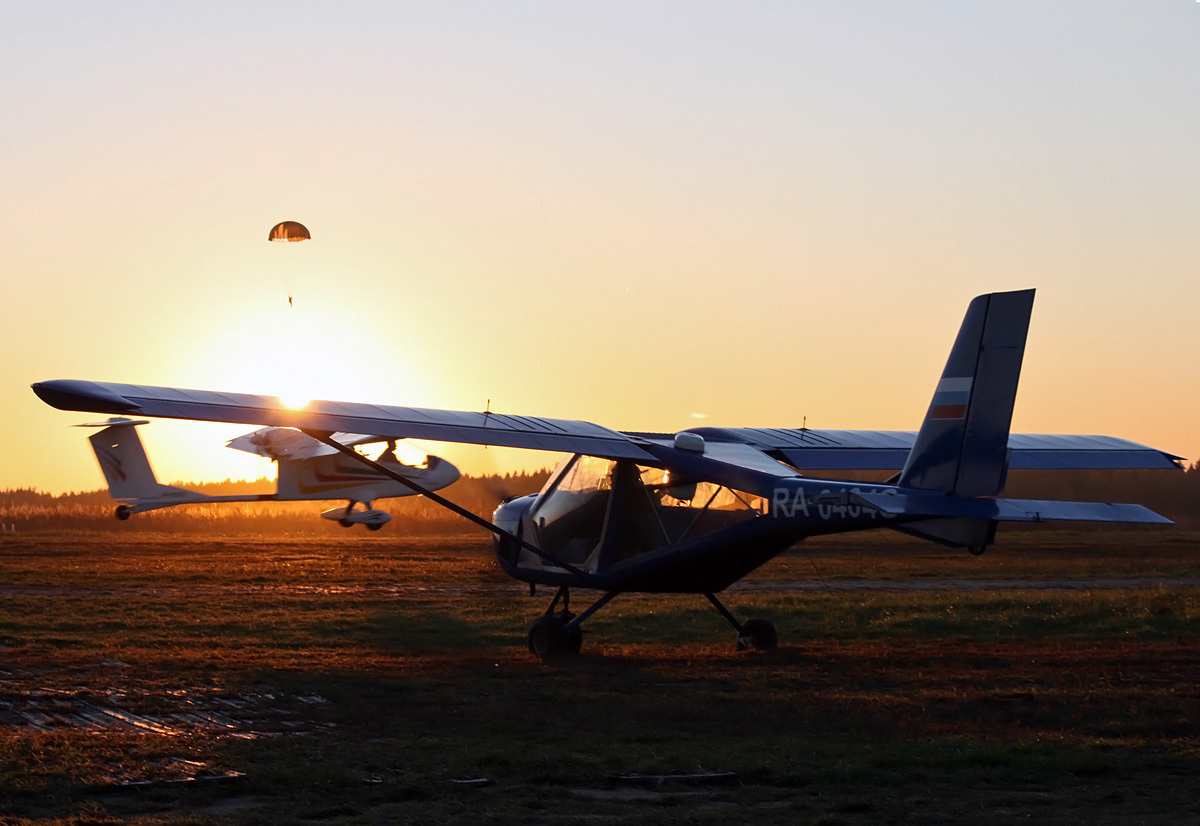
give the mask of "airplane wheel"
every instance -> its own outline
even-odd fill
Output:
[[[378,531],[384,526],[381,524],[367,524],[367,528],[372,531]]]
[[[582,644],[582,632],[579,626],[568,632],[567,643],[567,653],[576,654],[580,652]]]
[[[117,519],[122,521],[127,520],[131,517],[132,513],[131,508],[126,505],[118,505],[115,510],[115,516]]]
[[[337,520],[339,525],[344,528],[351,528],[354,523],[346,519]]]
[[[749,619],[742,624],[742,628],[737,640],[737,650],[774,650],[777,646],[777,633],[775,627],[769,622],[763,619]]]
[[[542,659],[547,659],[562,654],[578,651],[578,647],[573,647],[575,634],[568,634],[563,620],[556,615],[548,614],[540,617],[530,625],[528,637],[528,646],[531,653]],[[580,643],[582,635],[578,635]]]

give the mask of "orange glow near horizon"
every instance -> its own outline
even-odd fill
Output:
[[[82,6],[71,15],[20,3],[4,19],[12,41],[0,57],[8,127],[0,132],[6,174],[0,205],[6,284],[0,321],[0,489],[31,486],[56,493],[102,485],[87,443],[69,426],[96,417],[51,410],[27,389],[32,382],[65,377],[349,402],[497,412],[585,420],[614,429],[671,432],[697,425],[909,430],[919,424],[969,299],[986,291],[1038,288],[1013,427],[1019,432],[1108,434],[1200,459],[1200,347],[1196,340],[1200,111],[1178,103],[1194,98],[1196,4],[1129,5],[1107,0],[1062,9],[1032,0],[946,6],[933,16],[899,5],[773,3],[653,7],[523,3],[477,6],[465,28],[454,5],[402,5],[361,16],[314,4],[285,25],[163,5],[156,13]],[[163,482],[262,476],[271,466],[221,445],[253,427],[161,421],[143,429],[149,455]],[[469,473],[553,465],[558,456],[430,444]],[[312,240],[275,244],[265,236],[281,219],[303,222]],[[272,95],[285,75],[303,94]]]

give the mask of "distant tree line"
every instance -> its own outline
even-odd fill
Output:
[[[105,489],[54,495],[30,489],[0,490],[0,525],[15,526],[20,533],[31,530],[197,532],[240,534],[272,534],[317,535],[345,531],[333,521],[318,518],[319,513],[346,500],[283,502],[220,503],[185,505],[138,514],[124,522],[114,519],[115,504]],[[487,517],[504,498],[538,491],[550,475],[549,468],[537,471],[464,477],[438,494],[473,512]],[[469,522],[420,496],[380,500],[378,506],[394,517],[384,530],[405,533],[454,533],[476,530]],[[254,481],[232,480],[204,483],[175,482],[171,484],[209,495],[242,495],[274,492],[274,480],[265,477]]]
[[[197,532],[270,535],[275,534],[309,535],[334,534],[344,530],[334,522],[317,518],[321,511],[337,505],[339,501],[261,502],[180,506],[136,515],[126,523],[113,518],[115,504],[105,489],[53,495],[29,489],[0,491],[0,526],[16,525],[19,531],[39,530]],[[1200,462],[1181,472],[1154,470],[1012,471],[1003,495],[1014,498],[1136,503],[1147,507],[1183,525],[1200,528]],[[503,498],[539,491],[551,473],[546,470],[464,477],[439,494],[475,513],[488,517]],[[378,505],[394,517],[383,531],[407,534],[471,532],[479,529],[422,496],[383,500]],[[274,481],[265,477],[257,480],[173,484],[210,495],[229,495],[273,492]],[[879,481],[889,474],[859,474],[862,481]]]

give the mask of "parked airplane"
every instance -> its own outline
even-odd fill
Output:
[[[580,650],[582,623],[618,595],[632,591],[703,594],[737,631],[738,648],[775,647],[775,628],[763,619],[738,620],[716,594],[807,536],[886,527],[978,554],[994,541],[997,523],[1056,520],[1161,523],[1170,521],[1137,504],[1087,503],[999,498],[1009,469],[1178,468],[1180,458],[1133,442],[1104,436],[1010,435],[1009,431],[1034,295],[1030,290],[983,295],[972,301],[918,432],[695,428],[672,434],[618,432],[585,422],[496,414],[315,401],[292,410],[273,397],[72,380],[41,381],[32,388],[45,402],[60,409],[293,427],[492,531],[500,566],[515,579],[558,589],[546,610],[529,628],[529,650],[542,657]],[[363,431],[389,436],[538,449],[570,453],[539,493],[504,501],[490,521],[462,509],[428,489],[337,442],[334,431]],[[900,472],[883,484],[838,480],[837,471],[890,468]],[[576,616],[568,605],[572,587],[602,592],[591,606]],[[832,471],[834,478],[813,478],[800,471]]]
[[[387,512],[372,507],[374,500],[414,495],[417,491],[396,481],[389,475],[394,473],[434,491],[445,487],[459,479],[459,471],[451,462],[429,455],[421,465],[405,465],[395,457],[395,438],[336,433],[331,438],[357,455],[353,447],[386,441],[390,444],[376,462],[387,474],[348,460],[338,450],[290,428],[266,427],[229,441],[228,446],[272,459],[277,465],[277,491],[271,494],[227,495],[214,496],[158,483],[135,427],[149,422],[114,416],[106,421],[78,426],[104,428],[88,437],[112,496],[122,503],[116,507],[115,516],[123,521],[137,513],[185,504],[241,502],[348,499],[348,505],[324,511],[321,516],[348,528],[359,523],[376,532],[392,518]]]

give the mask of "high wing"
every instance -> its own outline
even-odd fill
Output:
[[[51,406],[68,410],[291,427],[343,434],[374,434],[374,438],[413,438],[584,454],[613,459],[630,459],[677,468],[695,477],[715,480],[748,491],[770,490],[776,479],[797,475],[795,470],[897,470],[902,468],[917,434],[904,431],[847,431],[802,429],[696,428],[687,432],[702,437],[700,450],[686,448],[676,435],[618,432],[588,422],[523,416],[313,400],[297,410],[281,403],[278,397],[74,380],[52,380],[31,385],[35,393]],[[1012,434],[1009,439],[1011,469],[1179,468],[1181,458],[1134,442],[1102,436]]]
[[[378,436],[480,444],[572,453],[584,453],[600,457],[651,460],[655,458],[638,445],[638,438],[586,422],[479,412],[454,411],[314,400],[295,410],[282,403],[278,397],[74,380],[56,380],[32,384],[32,389],[45,402],[60,409],[109,413],[137,413],[142,416],[268,425],[329,432],[370,433]]]
[[[885,431],[735,428],[697,428],[692,430],[710,441],[728,441],[751,445],[802,470],[901,470],[916,438],[916,431]],[[1011,470],[1112,469],[1180,469],[1183,458],[1134,442],[1113,437],[1092,435],[1012,434],[1008,438]]]

